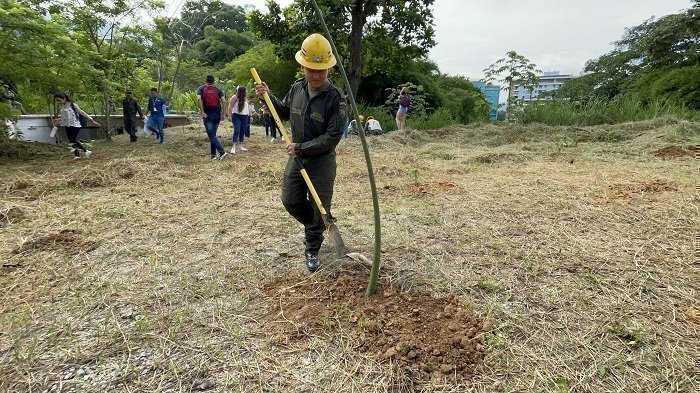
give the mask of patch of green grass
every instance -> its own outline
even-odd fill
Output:
[[[623,322],[617,321],[607,326],[607,332],[617,337],[631,347],[636,348],[645,344],[647,335],[643,326],[631,327],[633,328],[627,327]]]

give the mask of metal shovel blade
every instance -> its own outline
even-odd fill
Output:
[[[335,247],[337,256],[339,257],[345,255],[346,251],[346,248],[338,227],[332,220],[330,220],[326,217],[324,217],[324,221],[326,222],[327,226],[328,233]]]

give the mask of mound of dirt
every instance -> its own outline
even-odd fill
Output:
[[[368,279],[365,275],[344,273],[334,277],[321,277],[314,281],[294,282],[290,279],[264,286],[270,308],[265,324],[273,332],[282,325],[282,341],[299,336],[300,331],[317,332],[327,330],[349,333],[350,339],[357,342],[356,349],[375,354],[380,361],[389,362],[414,380],[426,380],[433,376],[446,376],[455,380],[469,379],[479,372],[484,359],[484,335],[490,328],[490,322],[484,321],[470,311],[468,307],[452,295],[442,298],[435,298],[430,293],[422,291],[403,292],[396,286],[382,281],[375,296],[367,299],[364,294]]]
[[[66,229],[55,232],[43,233],[36,234],[33,238],[26,241],[19,247],[14,250],[16,254],[36,251],[55,250],[62,250],[71,255],[75,255],[84,252],[88,252],[94,250],[98,247],[99,243],[87,240],[81,236],[79,231],[69,229]]]
[[[686,317],[689,322],[700,325],[700,308],[692,307],[693,308],[688,308],[685,312]]]
[[[645,194],[677,191],[676,187],[669,183],[656,180],[653,181],[629,184],[616,184],[608,185],[606,190],[604,199],[609,200],[629,199],[635,197],[639,197]]]
[[[668,159],[677,158],[685,156],[692,156],[693,152],[689,149],[688,150],[680,146],[668,146],[654,151],[653,150],[652,154],[658,157],[666,158]]]
[[[435,182],[427,182],[423,183],[419,182],[409,183],[409,193],[415,196],[422,196],[434,194],[439,193],[444,193],[458,191],[462,189],[459,186],[453,182],[447,181],[439,181]]]

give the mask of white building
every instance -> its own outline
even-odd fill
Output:
[[[556,91],[568,80],[573,79],[573,75],[564,75],[559,73],[559,71],[553,71],[549,72],[544,72],[544,74],[539,76],[539,84],[531,91],[523,87],[524,86],[515,85],[511,94],[526,102],[526,103],[533,100],[537,100],[541,93]],[[549,99],[549,97],[544,97],[544,99]]]

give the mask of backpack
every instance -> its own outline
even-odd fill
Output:
[[[77,111],[75,104],[72,102],[71,101],[71,106],[81,126],[81,128],[85,128],[87,124],[87,120],[86,117],[81,114],[81,113]]]
[[[209,85],[205,85],[203,89],[202,98],[203,103],[205,107],[210,108],[218,108],[220,99],[219,95],[218,90],[215,86]]]
[[[400,97],[399,101],[400,105],[406,108],[408,108],[410,105],[412,98],[409,94],[404,94],[404,95]]]

